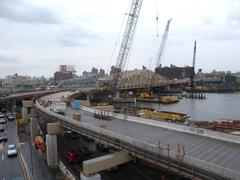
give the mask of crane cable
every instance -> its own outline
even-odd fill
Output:
[[[158,26],[159,22],[158,13],[158,0],[156,0],[156,37],[159,37],[159,33]]]
[[[114,54],[116,50],[119,40],[121,34],[122,28],[124,24],[125,18],[127,14],[128,13],[124,13],[124,14],[121,25],[120,29],[118,33],[116,41],[114,45],[113,52],[112,52],[110,60],[108,65],[107,72],[108,74],[109,72],[109,71],[114,55]]]

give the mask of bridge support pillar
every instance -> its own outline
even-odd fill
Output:
[[[33,108],[33,101],[31,100],[22,100],[22,116],[26,124],[27,122],[28,124],[28,120],[29,116],[28,117],[29,114],[29,110],[28,112],[29,108]]]
[[[31,117],[32,117],[36,118],[37,116],[37,115],[34,108],[31,108]]]
[[[81,173],[80,178],[82,180],[101,180],[101,175],[100,174],[96,174],[91,176],[85,176],[85,175]]]
[[[47,156],[47,162],[48,166],[53,167],[57,167],[58,165],[58,161],[57,146],[57,136],[55,135],[51,135],[47,134],[46,136]]]
[[[24,119],[25,123],[28,123],[28,108],[26,107],[22,107],[22,118]]]
[[[37,137],[38,134],[38,127],[37,118],[32,118],[34,117],[30,118],[30,125],[31,139],[33,141],[36,135]]]

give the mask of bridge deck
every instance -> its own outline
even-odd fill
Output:
[[[94,118],[92,113],[81,110],[77,110],[69,108],[67,110],[66,116],[72,117],[73,112],[80,112],[82,121],[96,126],[103,125],[107,125],[107,129],[115,132],[121,134],[156,145],[160,144],[161,147],[167,148],[168,143],[170,151],[177,151],[177,145],[179,144],[184,145],[185,149],[185,156],[189,156],[211,164],[233,170],[240,173],[240,145],[238,144],[223,141],[205,137],[171,130],[165,129],[158,127],[136,123],[118,119],[113,119],[108,121]],[[64,94],[59,93],[45,97],[48,99],[60,97]]]

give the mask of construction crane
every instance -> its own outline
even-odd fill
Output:
[[[156,68],[160,66],[161,66],[161,61],[166,45],[168,35],[170,23],[172,19],[169,19],[167,22],[167,23],[162,39],[158,53],[155,67]],[[152,77],[151,84],[154,85],[155,81],[155,72]]]
[[[161,60],[165,49],[168,36],[169,29],[170,23],[172,19],[169,19],[167,22],[167,23],[162,39],[158,53],[157,57],[156,66],[155,66],[156,68],[161,65]]]
[[[118,87],[119,81],[121,77],[121,72],[124,70],[127,60],[131,46],[135,32],[141,7],[143,0],[132,0],[130,11],[127,15],[128,15],[128,18],[125,30],[122,41],[120,49],[117,60],[115,71],[113,75],[113,89],[115,92],[118,91]]]
[[[197,44],[195,39],[194,46],[193,55],[193,59],[192,70],[190,80],[190,86],[191,90],[193,90],[195,85],[194,82],[195,72],[195,68],[196,54],[196,44]]]

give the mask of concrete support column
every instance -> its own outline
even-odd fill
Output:
[[[34,117],[30,118],[30,125],[31,139],[33,141],[36,135],[37,137],[38,134],[38,125],[37,118],[32,118]]]
[[[46,140],[47,154],[47,162],[48,166],[53,167],[57,167],[58,165],[58,160],[57,145],[57,136],[55,135],[51,135],[47,134],[46,136]]]
[[[16,111],[16,100],[12,100],[12,111]]]
[[[90,96],[91,95],[87,94],[87,98],[85,99],[90,100]]]
[[[25,123],[28,123],[28,108],[26,107],[22,107],[22,118],[24,119]]]
[[[31,117],[36,118],[37,116],[37,115],[34,108],[31,108]]]

